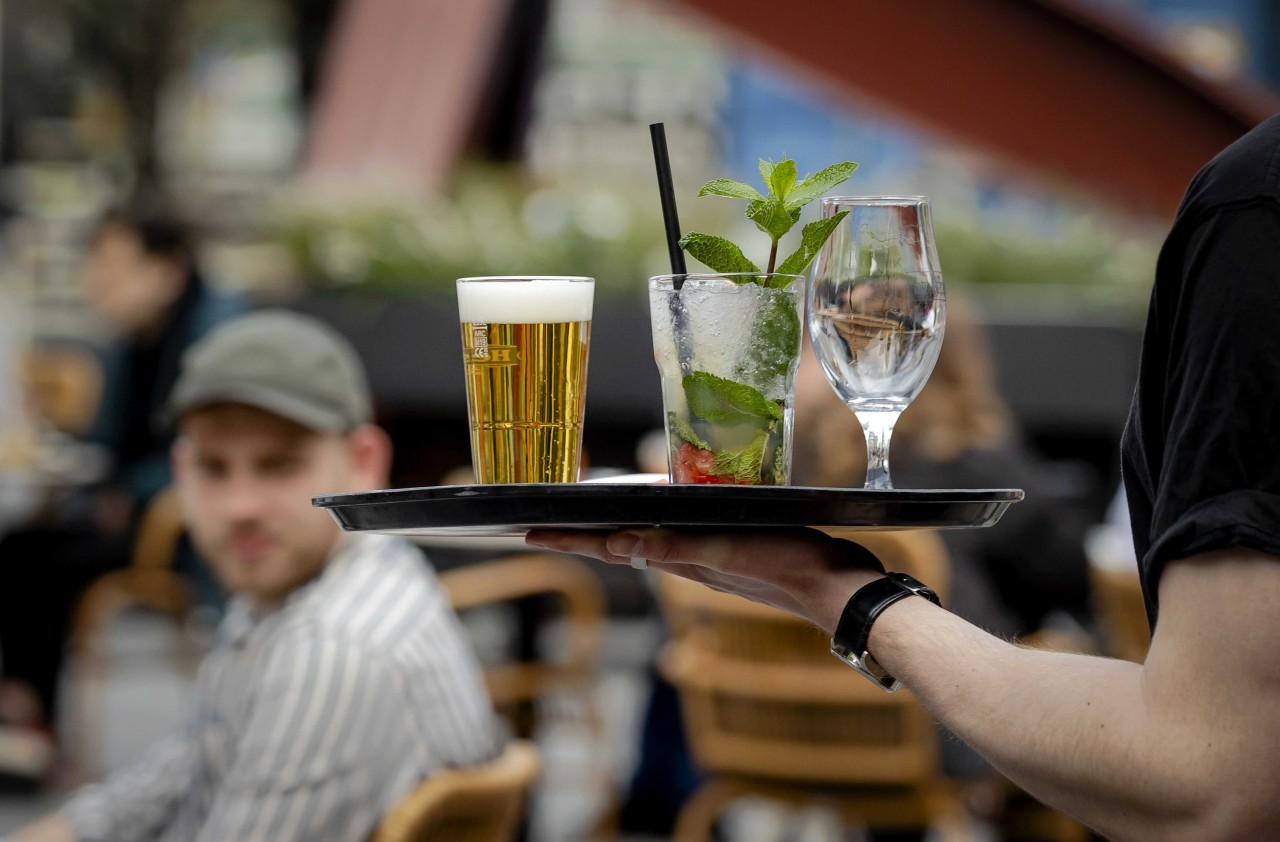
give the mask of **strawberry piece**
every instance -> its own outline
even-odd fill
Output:
[[[752,484],[735,478],[718,475],[712,472],[714,452],[699,448],[688,442],[684,442],[676,455],[674,466],[674,479],[677,484]]]

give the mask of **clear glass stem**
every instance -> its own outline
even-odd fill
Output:
[[[859,409],[856,413],[863,430],[866,441],[867,453],[867,469],[864,487],[870,489],[893,489],[890,478],[889,455],[891,435],[902,410],[871,410]]]

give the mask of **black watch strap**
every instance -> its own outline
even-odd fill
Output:
[[[870,657],[867,646],[872,626],[880,614],[895,602],[913,595],[919,595],[940,606],[940,600],[935,592],[908,574],[893,572],[862,587],[851,597],[844,609],[831,643],[833,653],[890,692],[901,685]]]

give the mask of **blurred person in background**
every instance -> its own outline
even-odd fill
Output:
[[[478,665],[443,589],[417,549],[399,537],[342,533],[326,512],[311,507],[313,495],[385,488],[392,450],[386,433],[371,423],[370,399],[363,369],[352,348],[330,328],[299,314],[269,310],[229,323],[189,350],[166,413],[178,419],[179,436],[172,450],[176,487],[194,544],[233,595],[213,649],[199,671],[193,710],[178,732],[152,747],[135,765],[79,792],[58,812],[16,833],[19,842],[272,839],[364,842],[383,814],[426,776],[445,766],[470,765],[490,758],[496,750],[495,720]]]
[[[46,519],[0,537],[0,735],[20,729],[27,743],[36,738],[51,745],[58,679],[69,619],[80,594],[99,575],[127,565],[138,521],[147,502],[170,482],[168,449],[173,437],[156,426],[156,415],[176,380],[181,354],[213,327],[243,309],[237,299],[210,292],[198,271],[190,235],[173,213],[156,206],[107,212],[95,227],[84,266],[87,303],[114,335],[102,352],[103,396],[88,437],[110,453],[111,473],[101,485],[74,496]],[[9,764],[0,740],[0,774],[40,779],[48,771],[26,764],[20,771]],[[210,579],[188,552],[182,554],[184,571],[198,581]]]
[[[108,446],[114,457],[112,485],[124,518],[170,482],[168,447],[172,437],[154,421],[177,379],[180,358],[187,348],[219,324],[244,310],[238,298],[210,291],[197,267],[191,234],[171,210],[111,210],[99,221],[86,264],[85,291],[90,305],[116,337],[104,352],[104,399],[89,438]],[[109,516],[99,517],[107,525]]]

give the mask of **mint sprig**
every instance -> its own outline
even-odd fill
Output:
[[[779,242],[798,222],[802,207],[851,177],[858,165],[852,162],[838,163],[798,180],[795,161],[785,158],[777,162],[760,159],[759,168],[767,193],[763,194],[750,185],[727,179],[717,179],[707,182],[699,191],[699,196],[710,195],[747,200],[746,216],[770,239],[770,252],[766,272],[788,274],[804,273],[845,214],[805,225],[802,231],[800,247],[785,258],[779,266],[777,262]],[[760,272],[741,249],[726,239],[691,231],[680,239],[680,244],[690,255],[717,273]]]

